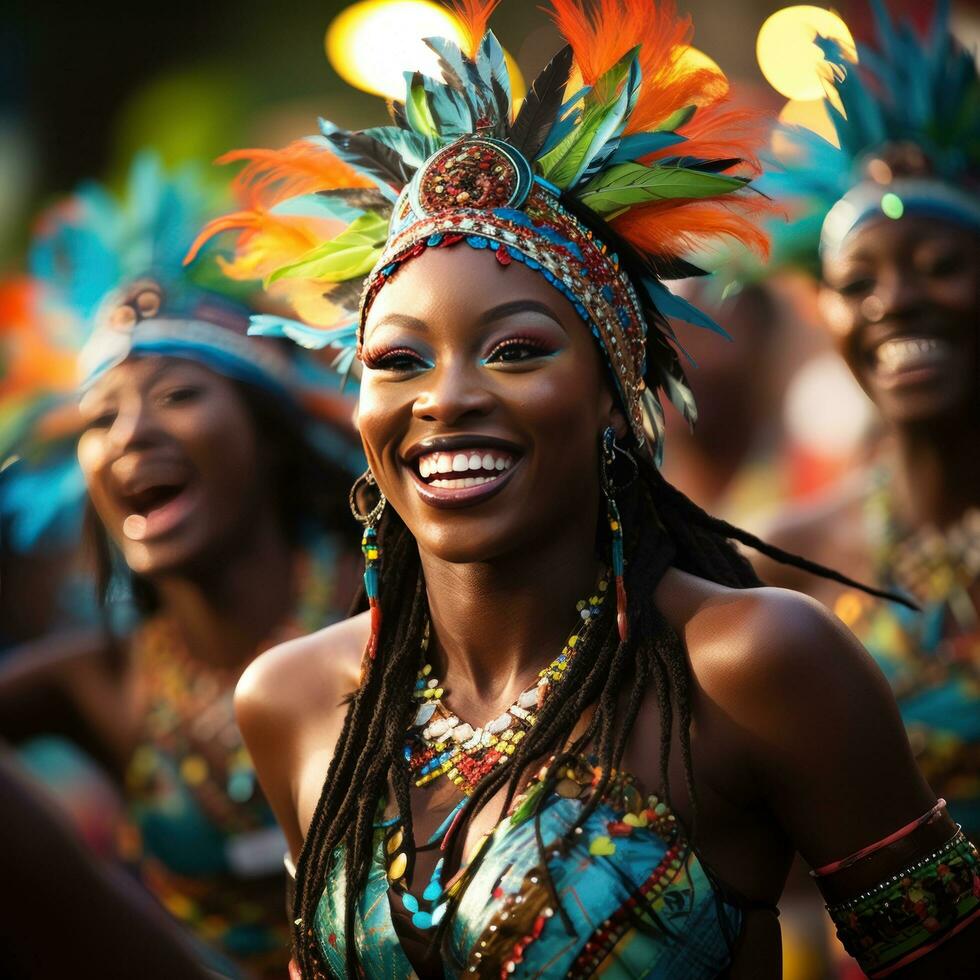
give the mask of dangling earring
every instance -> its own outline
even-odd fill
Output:
[[[615,430],[610,426],[603,431],[600,459],[600,473],[602,490],[606,498],[607,517],[611,534],[611,563],[616,586],[617,606],[617,625],[621,642],[626,642],[628,634],[627,598],[624,579],[625,558],[621,519],[615,497],[616,492],[628,486],[636,476],[638,469],[635,461],[629,452],[617,446],[615,439]],[[616,486],[613,475],[617,452],[632,464],[634,473],[626,483]]]
[[[352,515],[364,526],[361,545],[365,561],[364,584],[370,610],[370,635],[365,655],[365,664],[376,656],[381,628],[381,612],[379,602],[379,581],[380,549],[378,543],[377,528],[387,502],[384,495],[377,486],[373,473],[369,469],[356,480],[349,493],[349,502]],[[357,498],[360,491],[375,487],[379,496],[378,502],[370,512],[365,514],[360,511]]]

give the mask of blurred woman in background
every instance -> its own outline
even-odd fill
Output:
[[[877,50],[862,53],[857,67],[840,59],[831,42],[823,41],[844,114],[826,101],[839,138],[840,149],[803,130],[788,135],[796,152],[769,186],[805,215],[823,208],[821,309],[845,361],[880,413],[884,436],[872,467],[856,473],[826,498],[784,516],[771,536],[785,547],[913,598],[921,611],[871,600],[868,596],[788,567],[765,566],[766,577],[809,592],[831,606],[868,647],[892,684],[918,761],[928,781],[968,831],[980,831],[980,385],[980,84],[974,59],[948,32],[947,5],[939,4],[928,37],[920,39],[909,25],[894,25],[879,3]]]
[[[127,814],[121,848],[159,899],[207,945],[210,965],[228,975],[282,977],[287,956],[281,873],[282,840],[235,726],[231,697],[241,671],[268,643],[310,631],[342,615],[350,594],[333,528],[346,509],[347,470],[358,468],[347,403],[326,392],[318,402],[333,418],[314,419],[300,403],[304,367],[277,343],[246,338],[247,309],[198,285],[196,269],[184,270],[182,256],[207,214],[200,189],[189,172],[166,177],[154,157],[140,157],[133,166],[128,200],[121,204],[97,187],[87,187],[43,221],[33,257],[34,272],[45,283],[50,329],[89,327],[79,358],[81,384],[77,457],[87,494],[89,530],[97,559],[98,589],[108,609],[122,595],[135,611],[135,622],[121,635],[113,629],[52,637],[9,657],[0,676],[0,734],[15,742],[36,734],[65,734],[103,763],[121,781]]]

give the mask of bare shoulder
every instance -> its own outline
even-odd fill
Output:
[[[312,711],[322,712],[338,705],[357,685],[360,658],[367,638],[367,617],[362,614],[310,634],[287,641],[265,652],[251,662],[240,677],[235,694],[235,708],[239,723],[246,735],[249,728],[275,722],[286,724],[293,720],[300,722]]]
[[[730,589],[675,570],[664,581],[658,600],[684,642],[697,683],[707,694],[732,710],[761,719],[775,711],[799,710],[810,703],[823,710],[853,706],[868,698],[891,708],[891,696],[887,684],[874,662],[845,626],[821,604],[798,592],[778,588]]]
[[[809,863],[819,865],[857,849],[925,811],[934,799],[915,766],[899,712],[885,677],[854,635],[818,602],[788,590],[769,588],[732,590],[673,570],[658,591],[657,602],[684,641],[703,709],[728,719],[729,751],[744,762],[743,769]]]
[[[287,838],[295,860],[318,800],[346,715],[345,699],[356,689],[361,658],[370,628],[367,616],[363,614],[273,648],[256,658],[242,674],[235,691],[235,715],[264,791]]]

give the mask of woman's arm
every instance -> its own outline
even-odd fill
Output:
[[[895,978],[975,976],[980,930],[980,882],[966,846],[945,851],[945,868],[914,867],[947,847],[957,829],[944,810],[919,824],[919,818],[932,812],[937,799],[915,766],[899,713],[884,677],[856,639],[818,604],[794,593],[759,589],[736,645],[746,651],[710,672],[710,683],[744,733],[746,750],[766,803],[811,868],[827,870],[818,880],[828,904],[839,909],[834,919],[852,948],[865,948],[864,967],[873,977],[890,964]],[[880,843],[879,847],[842,868],[834,867],[842,860]],[[896,874],[905,883],[890,889]],[[850,903],[871,892],[858,906]],[[976,898],[963,890],[978,889]]]
[[[0,660],[0,739],[15,744],[40,735],[60,735],[77,744],[110,770],[118,770],[125,754],[127,712],[122,710],[126,673],[124,665],[115,661],[105,632],[96,628],[58,633],[19,647]]]

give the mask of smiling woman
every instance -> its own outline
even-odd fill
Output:
[[[232,708],[233,685],[260,648],[331,622],[344,612],[353,591],[345,582],[343,551],[332,531],[343,511],[343,489],[360,456],[345,428],[304,409],[299,359],[276,342],[247,339],[248,309],[198,285],[180,263],[195,228],[206,216],[196,183],[187,172],[167,177],[153,157],[142,157],[134,164],[132,197],[121,205],[100,189],[88,188],[44,218],[33,256],[44,305],[36,309],[37,327],[68,322],[81,333],[78,461],[84,481],[101,596],[107,608],[127,592],[136,604],[137,622],[126,632],[52,638],[9,656],[0,675],[0,734],[14,742],[36,734],[69,736],[105,764],[125,796],[126,822],[120,834],[121,851],[168,910],[190,927],[199,945],[198,957],[222,976],[281,977],[286,965],[287,932],[282,917],[282,841],[235,724]],[[352,408],[327,390],[318,401],[342,421]]]
[[[872,67],[848,70],[837,83],[846,115],[836,117],[842,150],[830,150],[805,139],[802,153],[779,180],[786,197],[794,206],[802,195],[822,205],[820,305],[844,359],[879,411],[884,436],[870,467],[824,499],[783,517],[773,535],[782,545],[831,561],[854,576],[914,597],[919,611],[878,606],[849,589],[768,568],[782,583],[805,589],[829,604],[866,644],[893,686],[920,766],[932,786],[949,801],[951,813],[974,835],[980,832],[980,512],[980,244],[980,82],[973,56],[956,43],[940,5],[926,38],[881,16]]]
[[[469,22],[467,51],[435,38],[443,79],[411,78],[391,126],[352,134],[323,121],[322,136],[281,152],[247,151],[242,178],[259,209],[220,219],[203,235],[240,227],[238,264],[256,259],[271,282],[291,282],[298,307],[315,287],[326,302],[303,322],[260,316],[252,330],[337,347],[339,364],[361,374],[358,423],[369,467],[350,496],[364,533],[366,612],[259,657],[242,676],[235,699],[243,732],[296,860],[293,974],[304,978],[506,976],[779,977],[776,906],[794,851],[810,862],[852,950],[872,974],[932,975],[968,976],[980,907],[976,854],[917,771],[886,683],[855,640],[811,600],[763,587],[733,542],[815,569],[704,513],[664,481],[655,465],[663,446],[661,391],[693,422],[696,414],[665,315],[720,332],[711,319],[670,292],[662,280],[697,273],[680,252],[723,231],[754,242],[751,143],[712,74],[681,59],[691,31],[669,3],[553,0],[554,17],[570,45],[554,57],[513,121],[502,52],[486,22],[495,2],[457,3]],[[256,255],[253,230],[289,198],[289,214],[362,211],[350,227],[304,255]],[[565,91],[573,73],[586,87]]]

